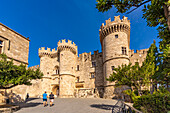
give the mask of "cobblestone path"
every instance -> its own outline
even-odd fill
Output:
[[[51,106],[43,107],[42,103],[42,99],[32,99],[27,102],[28,103],[20,104],[21,108],[19,111],[15,112],[16,113],[109,113],[113,112],[111,110],[113,106],[117,103],[117,100],[102,99],[90,98],[56,98],[54,101],[54,106],[50,107]],[[49,101],[48,99],[48,103],[49,105]]]

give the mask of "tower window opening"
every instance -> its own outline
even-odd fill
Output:
[[[128,54],[126,52],[126,47],[122,47],[122,54],[124,55]]]
[[[59,74],[59,69],[57,69],[56,72],[56,74]]]
[[[111,66],[112,72],[114,70],[115,66]]]
[[[94,78],[95,77],[95,73],[91,73],[91,78]]]
[[[77,71],[79,71],[79,65],[77,65]]]
[[[77,78],[77,82],[79,82],[80,78],[78,76]]]
[[[118,38],[118,34],[117,35],[116,33],[115,38]]]
[[[92,67],[96,67],[96,62],[92,62]]]

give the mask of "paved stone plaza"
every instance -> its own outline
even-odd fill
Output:
[[[42,103],[42,99],[33,99],[28,101],[27,103],[19,105],[21,106],[21,109],[14,113],[109,113],[113,112],[111,110],[114,105],[118,102],[117,100],[105,99],[87,98],[56,98],[54,102],[54,106],[50,107],[51,106],[43,107]],[[49,104],[49,101],[48,102]]]

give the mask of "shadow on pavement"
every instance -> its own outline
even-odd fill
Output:
[[[27,99],[25,102],[19,103],[15,103],[11,105],[16,105],[20,107],[21,108],[35,107],[44,103],[39,102],[28,102],[36,99],[39,99],[37,98],[31,98]]]
[[[40,99],[38,98],[29,98],[25,100],[25,103],[36,99]]]
[[[119,113],[121,105],[121,101],[119,99],[115,105],[99,104],[93,104],[89,106],[93,107],[106,110],[112,110],[112,113]]]
[[[110,105],[102,104],[93,104],[89,106],[93,107],[106,110],[113,110],[111,109],[116,106],[113,105]]]

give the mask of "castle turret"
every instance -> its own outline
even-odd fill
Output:
[[[40,49],[39,47],[38,53],[39,51],[40,63],[40,67],[41,73],[42,71],[44,75],[41,81],[43,82],[40,85],[41,88],[39,89],[40,93],[44,93],[42,92],[47,91],[47,93],[50,93],[51,91],[51,86],[52,88],[51,84],[48,84],[51,82],[50,78],[51,80],[51,75],[54,74],[54,66],[59,65],[59,62],[56,60],[58,59],[57,54],[57,50],[55,50],[55,48],[51,50],[51,48],[47,48],[47,50],[45,47],[41,47]]]
[[[57,50],[55,50],[55,48],[51,50],[51,48],[49,48],[45,49],[45,47],[41,47],[40,49],[39,47],[38,54],[39,52],[40,62],[40,69],[43,73],[45,78],[46,77],[47,77],[51,75],[52,74],[53,74],[51,67],[53,67],[51,65],[52,61],[54,63],[53,59],[54,61],[55,59],[55,62],[58,66],[58,63],[56,59],[58,59],[57,54]]]
[[[65,40],[63,40],[60,42],[59,40],[58,44],[59,60],[60,76],[60,97],[74,97],[75,81],[75,69],[76,65],[77,51],[77,46],[69,40],[68,41],[67,43]]]
[[[125,64],[129,64],[129,58],[128,53],[130,42],[130,22],[127,17],[124,17],[124,15],[122,20],[120,20],[120,16],[115,16],[114,19],[114,21],[111,21],[111,19],[106,20],[106,25],[102,24],[100,31],[100,41],[102,46],[103,60],[103,65],[104,81],[105,91],[104,95],[106,98],[110,98],[113,97],[114,85],[116,84],[113,82],[109,82],[104,78],[109,78],[110,74],[114,73],[113,72],[113,68],[117,67],[120,65]]]

